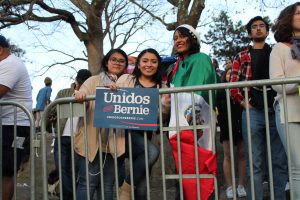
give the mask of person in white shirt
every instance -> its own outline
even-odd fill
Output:
[[[17,109],[17,117],[16,121],[17,129],[17,137],[14,139],[14,108],[11,106],[3,106],[1,111],[2,124],[0,124],[2,127],[3,139],[2,143],[3,151],[2,159],[3,175],[2,179],[3,183],[3,190],[2,199],[7,200],[12,199],[14,192],[13,188],[14,184],[13,175],[14,177],[14,165],[16,165],[18,171],[23,160],[29,157],[30,149],[30,124],[28,116],[21,109]],[[10,45],[8,41],[4,36],[0,35],[0,101],[14,101],[23,104],[31,113],[32,107],[32,100],[31,83],[28,72],[21,59],[10,53]],[[14,163],[14,144],[18,144],[17,147],[17,163]]]

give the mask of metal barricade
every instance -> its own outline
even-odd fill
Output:
[[[228,116],[229,138],[230,142],[230,152],[232,172],[232,180],[236,179],[234,165],[233,142],[232,129],[231,112],[229,100],[230,100],[230,88],[242,88],[246,91],[246,88],[251,87],[263,87],[264,108],[266,125],[267,157],[269,177],[269,198],[274,200],[274,185],[272,167],[271,152],[271,148],[269,132],[269,125],[267,103],[266,87],[274,85],[281,85],[283,89],[284,114],[285,118],[285,124],[287,124],[287,118],[286,95],[285,88],[286,84],[298,83],[300,82],[300,78],[296,77],[297,78],[292,78],[268,80],[260,80],[243,82],[215,84],[199,86],[184,87],[180,88],[175,88],[161,89],[159,94],[179,93],[188,92],[192,93],[196,91],[209,91],[210,96],[211,98],[211,92],[221,89],[225,89],[226,91],[227,106]],[[180,195],[180,199],[184,199],[183,194],[182,179],[191,177],[196,178],[198,174],[194,174],[190,177],[182,175],[179,166],[179,175],[166,175],[163,170],[163,181],[170,179],[176,179],[180,181],[180,187],[179,185]],[[249,153],[250,179],[248,183],[251,187],[251,195],[254,194],[253,165],[252,156],[253,155]],[[250,126],[249,107],[246,108],[247,122],[248,138],[250,138]],[[287,139],[287,148],[288,166],[291,166],[290,151],[289,141]],[[163,138],[163,131],[169,131],[173,129],[170,127],[163,127],[161,122],[161,141]],[[219,190],[218,188],[218,184],[215,180],[215,194],[214,196],[215,200],[220,198],[218,194]],[[194,133],[196,126],[191,126],[189,127],[176,127],[177,131],[187,129],[194,129]],[[237,195],[235,182],[233,181],[233,191],[234,195],[233,199],[237,199]],[[289,172],[290,188],[292,188],[291,174],[290,167],[288,167]],[[252,152],[251,138],[249,141],[249,152]],[[244,96],[245,96],[245,101],[249,100],[248,94],[249,93],[245,92]],[[199,196],[200,191],[197,191],[197,199],[200,199]],[[209,101],[209,105],[212,105],[212,100],[210,97]],[[288,134],[288,126],[285,125],[285,129]],[[165,183],[163,185],[164,188],[163,191],[166,192]],[[164,192],[164,199],[168,199],[165,194]],[[163,152],[164,147],[161,147],[161,152]],[[219,167],[219,173],[223,173]],[[291,192],[291,199],[294,199]],[[197,185],[197,190],[199,190],[199,185]],[[252,195],[252,199],[255,199],[253,195]],[[200,178],[201,180],[201,175],[205,175],[201,173]],[[214,148],[217,146],[213,144]],[[162,157],[162,162],[164,160]],[[216,149],[213,150],[216,152]],[[175,102],[176,105],[176,99]],[[180,149],[179,152],[180,155]]]
[[[46,129],[46,123],[48,115],[52,112],[55,111],[57,115],[57,123],[60,123],[61,119],[68,118],[72,120],[74,116],[82,117],[86,117],[85,110],[85,104],[81,104],[75,103],[74,98],[64,98],[56,100],[47,106],[42,117],[41,141],[42,145],[41,146],[42,157],[43,185],[43,199],[48,199],[48,171],[49,173],[48,164],[48,158],[49,150],[49,145],[47,144],[48,140]],[[73,193],[76,193],[75,182],[76,178],[75,177],[75,158],[74,151],[71,152],[72,170],[72,187]],[[61,137],[56,137],[57,140],[59,168],[62,169],[61,158]],[[62,200],[62,184],[60,184],[59,191],[60,197]],[[71,137],[71,141],[72,149],[74,149],[74,139],[75,138]],[[73,127],[73,121],[70,128],[73,133],[76,127]],[[61,180],[62,174],[62,170],[58,170],[60,179]],[[61,131],[59,125],[57,132]],[[52,142],[52,137],[51,140]]]
[[[230,102],[230,88],[262,87],[264,100],[264,105],[267,109],[267,98],[266,87],[272,85],[280,85],[284,88],[284,84],[296,83],[300,83],[300,78],[289,78],[287,79],[265,80],[230,83],[212,84],[208,85],[174,88],[166,88],[160,89],[160,95],[167,94],[173,94],[175,109],[178,113],[178,95],[181,93],[191,93],[193,124],[195,125],[179,126],[180,119],[176,116],[176,125],[171,127],[163,123],[162,104],[161,99],[159,105],[159,116],[160,120],[159,124],[160,154],[160,162],[157,162],[159,170],[154,173],[160,173],[161,184],[159,187],[151,185],[150,171],[146,166],[146,181],[147,199],[171,199],[175,197],[175,192],[177,189],[179,199],[184,199],[184,183],[187,179],[191,180],[195,180],[197,200],[201,197],[201,179],[213,179],[214,195],[214,199],[221,199],[219,185],[220,181],[215,174],[206,174],[200,173],[200,167],[198,163],[200,156],[198,152],[197,129],[208,129],[212,139],[212,153],[215,154],[218,145],[215,142],[215,137],[213,117],[214,113],[213,100],[213,95],[217,90],[226,89],[226,95],[227,105],[230,148],[232,179],[235,180],[234,155],[232,130],[233,122],[231,121]],[[82,117],[84,120],[84,137],[86,142],[89,136],[87,132],[86,121],[86,103],[81,104],[77,103],[73,97],[57,99],[47,107],[42,118],[42,131],[41,135],[42,143],[43,190],[43,199],[48,199],[47,182],[48,173],[47,142],[45,121],[52,108],[56,108],[58,121],[64,118]],[[195,155],[195,173],[190,174],[185,173],[182,168],[182,160],[181,139],[178,133],[183,130],[189,130],[193,132],[194,151],[190,153]],[[209,123],[200,125],[195,123],[196,114],[194,97],[197,91],[208,91],[210,120]],[[166,162],[167,158],[174,156],[166,151],[165,141],[167,140],[166,133],[170,131],[177,131],[176,142],[178,158],[177,168],[177,172],[170,173],[166,171],[166,165],[171,164]],[[274,199],[273,175],[272,171],[271,148],[269,133],[268,116],[268,110],[265,108],[267,151],[267,155],[269,178],[269,193],[270,199]],[[75,163],[76,157],[72,150],[72,188],[75,200],[76,198],[76,182]],[[131,182],[133,183],[133,167],[131,136],[131,132],[128,133],[129,143],[129,167]],[[250,170],[250,175],[251,179],[248,183],[251,187],[251,193],[254,194],[253,167],[252,155],[249,154]],[[116,177],[114,191],[114,199],[119,199],[118,187],[120,184]],[[246,108],[247,124],[248,136],[250,136],[250,125],[249,108]],[[58,143],[59,167],[61,170],[61,143],[58,136]],[[87,186],[87,198],[90,199],[89,172],[86,172]],[[173,186],[171,190],[167,186],[169,181],[178,181],[179,186]],[[233,199],[237,199],[236,183],[233,181]],[[284,111],[286,117],[286,94],[284,89],[283,89],[284,103]],[[103,183],[103,167],[100,167],[100,182]],[[145,165],[148,166],[148,154],[145,150]],[[103,166],[103,157],[100,152],[99,157],[100,165]],[[120,173],[116,167],[114,171],[114,176],[119,177]],[[288,144],[288,161],[289,167],[291,162],[290,158],[289,143]],[[101,197],[105,198],[103,184],[101,186]],[[86,101],[95,100],[95,96],[88,96]],[[131,191],[132,199],[134,199],[134,188],[131,184]],[[71,140],[72,149],[74,149],[74,139],[72,135]],[[114,158],[115,167],[118,163],[116,154],[116,152]],[[89,163],[88,159],[85,159],[85,167],[88,168]],[[252,152],[251,138],[249,144],[249,152]],[[85,141],[85,152],[88,153],[88,145]],[[245,92],[245,96],[246,102],[249,98],[247,92]],[[75,128],[71,124],[70,131],[74,132]],[[144,140],[146,145],[147,135],[144,132]],[[60,186],[60,196],[62,199],[62,186]],[[223,173],[219,165],[218,173]],[[99,137],[99,144],[102,144],[101,137]],[[59,169],[59,176],[62,177],[62,173]],[[289,168],[289,177],[291,177],[291,173]],[[114,135],[114,141],[116,141],[116,135]],[[115,152],[118,147],[115,145]],[[287,132],[288,127],[285,126]]]
[[[20,188],[17,188],[18,182],[23,176],[27,176],[31,183],[28,185],[25,183],[19,186],[28,186],[25,188],[29,188],[30,192],[30,199],[34,200],[36,198],[35,193],[36,195],[35,185],[36,187],[35,180],[35,171],[36,167],[35,162],[35,148],[39,147],[39,142],[36,137],[34,130],[34,119],[31,112],[24,106],[20,103],[13,101],[0,101],[0,116],[2,116],[2,108],[9,106],[14,117],[12,120],[12,122],[14,129],[14,143],[12,144],[14,148],[14,160],[15,166],[11,166],[14,170],[14,177],[13,175],[14,183],[14,195],[13,199],[24,199],[24,192],[26,193],[28,192],[23,190],[22,192]],[[24,175],[25,172],[21,172],[24,174],[20,177],[16,177],[18,173],[16,164],[18,159],[16,158],[17,152],[17,148],[22,148],[17,146],[17,120],[17,109],[21,109],[27,116],[30,123],[30,164],[28,167],[28,174]],[[0,139],[1,143],[0,148],[0,160],[4,161],[3,160],[3,139],[7,133],[3,133],[3,129],[2,118],[0,118]],[[0,196],[2,199],[3,192],[2,187],[3,189],[3,176],[2,172],[3,168],[3,161],[0,167]]]

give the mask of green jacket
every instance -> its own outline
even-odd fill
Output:
[[[191,55],[187,57],[180,61],[178,68],[178,69],[173,77],[171,78],[170,83],[174,85],[174,87],[194,86],[201,85],[212,84],[217,83],[217,75],[213,66],[211,60],[209,56],[203,53],[199,52]],[[196,93],[202,96],[206,101],[207,102],[209,102],[209,98],[208,91],[197,91]],[[215,105],[216,94],[216,90],[212,93],[213,97],[213,104]],[[172,71],[176,63],[174,65],[170,66],[170,69],[168,69],[167,73],[172,73]]]

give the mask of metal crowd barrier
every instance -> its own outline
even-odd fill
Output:
[[[151,196],[150,172],[146,169],[147,185],[147,199],[157,199],[158,192],[162,195],[161,199],[170,199],[167,187],[167,182],[173,180],[178,181],[180,186],[174,188],[179,191],[179,195],[180,199],[184,199],[183,181],[187,179],[197,179],[197,199],[200,199],[200,179],[205,178],[210,178],[214,179],[214,192],[213,199],[220,199],[219,191],[218,178],[212,174],[199,174],[198,160],[199,156],[196,149],[197,141],[195,140],[193,153],[196,155],[196,174],[183,174],[181,163],[180,137],[177,136],[178,158],[178,173],[167,173],[166,168],[166,158],[173,156],[171,155],[166,155],[166,148],[163,140],[167,140],[166,131],[176,131],[177,133],[182,130],[193,130],[196,139],[196,130],[202,128],[207,128],[212,130],[213,125],[211,120],[209,124],[204,125],[178,126],[178,116],[176,119],[176,127],[171,127],[163,124],[162,115],[162,105],[160,100],[159,109],[160,127],[159,131],[160,145],[160,168],[162,189]],[[225,89],[227,102],[230,150],[232,169],[232,181],[235,179],[233,143],[231,114],[230,111],[230,88],[244,88],[256,86],[262,86],[263,90],[264,105],[267,109],[267,86],[274,85],[282,85],[283,89],[284,103],[284,111],[286,114],[286,101],[285,84],[296,83],[300,83],[300,78],[288,78],[286,79],[264,80],[230,83],[213,84],[198,86],[171,88],[164,88],[159,90],[160,94],[174,94],[176,111],[178,111],[178,104],[177,95],[180,93],[189,93],[193,96],[196,91],[208,91],[209,97],[210,113],[212,117],[214,110],[212,97],[214,92],[220,89]],[[76,102],[73,97],[57,99],[47,107],[42,118],[42,130],[41,134],[42,146],[41,144],[42,152],[43,182],[43,199],[48,199],[47,180],[49,169],[48,170],[46,123],[47,117],[53,107],[56,107],[58,123],[63,118],[82,117],[86,120],[86,103],[81,104]],[[270,199],[274,199],[273,175],[272,171],[269,130],[268,123],[268,111],[265,109],[268,166],[270,191]],[[72,152],[72,163],[73,189],[74,199],[76,199],[76,182],[74,160],[74,152]],[[254,191],[254,188],[252,160],[250,155],[250,168],[251,180],[250,182],[252,195]],[[129,168],[130,174],[132,174],[132,147],[129,141]],[[60,137],[58,137],[59,169],[61,169],[61,162]],[[115,199],[119,199],[118,188],[118,178],[116,178],[115,191]],[[87,199],[90,199],[89,192],[89,178],[88,171],[86,175],[87,181]],[[249,108],[247,108],[247,129],[250,130],[249,124]],[[234,180],[233,184],[234,199],[237,199],[236,194],[236,187]],[[195,115],[195,103],[192,99],[192,111],[194,117]],[[290,158],[289,143],[288,144],[288,161],[289,167],[291,162]],[[95,100],[95,96],[89,96],[85,101]],[[216,145],[213,138],[213,152],[216,153]],[[85,141],[87,141],[88,133],[86,133],[86,121],[85,122]],[[145,154],[145,161],[147,167],[148,160],[146,151]],[[134,199],[133,185],[131,186],[132,199]],[[104,189],[102,183],[101,192],[104,199]],[[71,139],[72,143],[72,150],[74,146],[74,139],[72,135]],[[249,152],[252,152],[251,140],[250,138]],[[100,172],[100,179],[103,183],[103,173]],[[119,173],[115,167],[115,176],[118,177]],[[244,94],[247,102],[249,98],[247,93]],[[100,163],[102,167],[102,154],[100,154]],[[215,132],[211,131],[212,137],[215,138]],[[85,143],[85,153],[89,144]],[[113,162],[117,163],[116,154]],[[60,186],[60,196],[62,193],[62,186]],[[73,133],[75,128],[71,126],[71,130]],[[147,138],[146,133],[144,133],[145,142]],[[291,179],[291,173],[289,168],[289,178]],[[62,177],[61,170],[59,170],[59,176]],[[86,168],[88,165],[88,161],[86,158]],[[99,139],[99,144],[101,144],[101,136]],[[220,169],[218,173],[224,173]],[[133,179],[131,175],[131,182],[133,183]],[[171,195],[175,196],[173,190]],[[129,138],[132,136],[129,131]],[[251,199],[254,199],[253,194]],[[285,121],[287,119],[285,114]],[[292,185],[291,180],[290,185]]]
[[[209,91],[211,96],[211,92],[221,89],[225,89],[226,91],[227,108],[228,114],[229,137],[230,145],[231,168],[232,174],[232,180],[233,180],[237,180],[235,176],[234,161],[232,127],[230,103],[230,88],[243,88],[246,92],[245,88],[250,87],[263,87],[264,108],[267,108],[267,86],[276,85],[282,85],[283,95],[284,112],[285,124],[287,124],[287,107],[285,85],[295,83],[300,83],[300,77],[296,77],[294,78],[277,79],[269,80],[258,80],[243,82],[228,83],[212,84],[200,86],[184,87],[181,88],[163,89],[160,90],[160,94],[174,93],[189,92],[193,92],[201,90],[204,91]],[[273,173],[272,172],[271,150],[270,143],[269,130],[268,109],[264,109],[265,113],[266,125],[267,153],[268,169],[269,175],[269,195],[270,199],[274,199]],[[247,155],[250,157],[249,163],[250,169],[250,183],[246,183],[251,185],[251,193],[254,193],[253,166],[252,156]],[[247,126],[249,142],[249,152],[252,152],[252,148],[250,136],[250,126],[249,109],[247,106],[246,110],[247,122]],[[290,151],[290,147],[288,139],[287,142],[287,151],[288,165],[291,166]],[[290,189],[294,187],[291,179],[291,170],[289,166],[288,168]],[[237,199],[236,194],[236,186],[234,181],[233,182],[233,191],[234,195],[233,199]],[[246,103],[249,100],[248,93],[244,92],[245,99]],[[215,199],[219,199],[218,190],[215,190]],[[288,133],[288,126],[284,125],[286,133]],[[170,130],[167,126],[162,129],[166,131]],[[294,200],[292,194],[290,191],[290,199]],[[220,169],[217,173],[223,173]],[[209,104],[212,105],[211,97]],[[252,194],[252,199],[254,200],[255,198]],[[180,199],[183,199],[182,195]],[[179,176],[179,181],[181,178]],[[179,188],[182,190],[182,187]]]
[[[28,166],[30,174],[26,174],[26,176],[28,176],[30,181],[30,185],[27,186],[30,190],[30,199],[35,199],[36,190],[35,189],[36,184],[35,175],[35,171],[36,167],[35,162],[35,150],[39,145],[39,143],[36,137],[34,129],[34,119],[31,112],[25,107],[20,103],[13,101],[1,101],[0,99],[0,116],[2,116],[2,108],[5,107],[10,106],[13,114],[14,116],[13,120],[14,132],[14,141],[16,141],[17,133],[17,126],[16,122],[17,116],[17,109],[21,109],[27,116],[30,123],[30,165]],[[13,199],[21,199],[25,198],[21,196],[20,189],[17,188],[17,184],[19,179],[21,179],[17,177],[17,171],[16,164],[15,166],[11,166],[14,170],[14,195]],[[6,133],[3,133],[2,126],[2,118],[0,118],[0,160],[3,161],[3,148],[2,150],[3,144],[3,137],[4,139]],[[2,198],[3,192],[3,181],[2,177],[3,164],[1,164],[0,167],[0,198]],[[17,145],[14,145],[14,163],[16,163]],[[26,172],[22,172],[23,174]]]

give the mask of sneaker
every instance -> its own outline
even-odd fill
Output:
[[[238,185],[237,190],[237,194],[239,198],[247,196],[246,195],[246,191],[243,185]]]
[[[230,187],[227,187],[226,191],[226,195],[227,199],[232,199],[233,197],[233,190],[232,186],[228,186]]]

